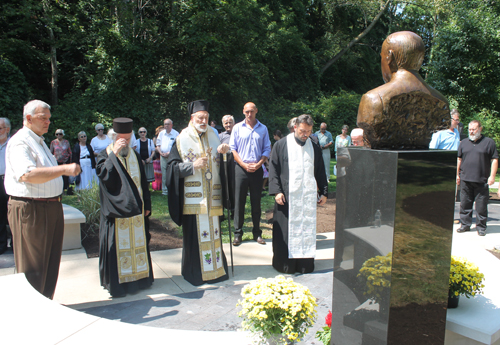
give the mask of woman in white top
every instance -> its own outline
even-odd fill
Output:
[[[347,135],[349,127],[347,125],[343,125],[342,129],[342,133],[340,135],[336,136],[335,143],[335,155],[337,155],[337,148],[340,147],[346,147],[352,145],[351,140],[351,136]]]
[[[95,170],[96,164],[95,157],[91,145],[87,144],[87,137],[85,131],[78,132],[78,137],[79,143],[76,144],[73,149],[73,162],[79,164],[81,168],[81,174],[79,175],[80,179],[75,182],[76,188],[77,190],[88,189],[92,187],[93,182],[97,183],[97,178]]]
[[[146,128],[142,127],[138,131],[140,139],[135,143],[137,144],[135,150],[140,155],[144,165],[146,176],[148,182],[152,182],[155,180],[153,162],[153,158],[155,154],[155,146],[153,140],[146,137],[147,133]]]
[[[111,142],[111,141],[108,136],[104,133],[104,126],[100,123],[95,126],[96,133],[97,131],[97,136],[96,136],[92,139],[90,144],[93,150],[95,157],[97,157],[98,153],[108,147]]]

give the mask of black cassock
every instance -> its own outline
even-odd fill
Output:
[[[275,195],[281,193],[285,194],[285,205],[280,205],[275,202],[273,221],[273,256],[272,265],[279,272],[292,274],[296,272],[301,273],[308,273],[314,271],[314,258],[293,259],[289,259],[288,241],[289,191],[289,164],[288,155],[287,138],[285,137],[276,142],[273,148],[270,161],[269,180],[269,195]],[[328,186],[321,149],[318,145],[312,142],[314,153],[314,174],[320,195],[328,196]]]
[[[166,178],[166,182],[168,189],[168,194],[169,212],[172,219],[177,225],[182,226],[183,234],[182,266],[181,273],[185,280],[195,286],[220,282],[228,279],[228,270],[226,257],[221,246],[223,264],[226,274],[216,279],[203,282],[198,239],[196,215],[183,215],[184,197],[184,177],[190,176],[192,171],[191,168],[192,164],[184,163],[179,154],[176,143],[173,144],[167,163]],[[221,175],[221,182],[224,186],[225,182]],[[221,170],[224,166],[221,162]]]
[[[101,209],[99,239],[99,265],[101,285],[108,290],[113,297],[123,296],[151,286],[154,281],[149,248],[150,235],[149,230],[149,217],[144,217],[144,225],[147,244],[147,255],[149,263],[149,277],[132,282],[119,284],[115,234],[115,218],[129,218],[141,214],[143,205],[138,188],[122,164],[112,152],[109,157],[105,149],[98,154],[96,173],[100,181],[100,189]],[[136,154],[140,168],[144,205],[144,210],[151,210],[151,201],[149,188],[141,158],[134,150],[130,149],[130,154]]]

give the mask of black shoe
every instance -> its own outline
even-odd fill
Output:
[[[233,245],[235,246],[239,246],[242,242],[242,234],[235,234],[234,240],[233,241]]]
[[[263,237],[259,236],[255,239],[254,240],[258,243],[264,245],[267,243],[261,238]]]
[[[486,231],[484,230],[478,230],[478,235],[481,236],[485,236],[486,235]]]
[[[463,225],[455,231],[459,232],[457,233],[462,233],[468,231],[470,231],[470,227],[469,226],[465,226]]]

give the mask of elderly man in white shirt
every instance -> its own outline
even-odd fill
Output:
[[[164,122],[164,130],[160,132],[157,138],[156,144],[156,148],[161,157],[162,184],[162,195],[168,195],[168,189],[166,185],[166,178],[167,160],[169,156],[171,150],[176,138],[180,134],[173,128],[173,124],[172,120],[167,118]]]
[[[14,254],[17,272],[25,274],[27,279],[34,288],[48,298],[53,298],[57,281],[62,248],[64,225],[63,210],[61,202],[61,197],[63,190],[63,181],[62,176],[77,176],[80,172],[80,166],[74,163],[59,166],[56,160],[45,143],[42,135],[48,132],[51,114],[50,107],[47,103],[37,100],[32,100],[25,105],[23,115],[23,127],[10,140],[7,146],[6,157],[5,185],[7,194],[10,195],[8,217],[14,240]]]

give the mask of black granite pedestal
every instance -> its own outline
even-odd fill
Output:
[[[444,344],[453,221],[457,151],[386,151],[357,148],[339,148],[337,156],[337,203],[332,314],[332,344],[340,345],[417,344]]]

